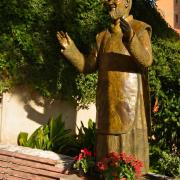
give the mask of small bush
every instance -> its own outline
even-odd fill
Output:
[[[152,172],[161,174],[173,177],[179,177],[180,179],[180,156],[179,158],[178,154],[172,154],[168,152],[164,151],[163,151],[157,147],[153,146],[151,148],[150,160],[151,158],[151,170]]]
[[[53,118],[53,117],[49,119],[48,123],[42,126],[41,126],[36,130],[35,130],[33,134],[28,138],[28,133],[22,132],[19,134],[18,139],[18,145],[34,148],[45,150],[51,150],[57,153],[61,153],[69,155],[74,154],[76,154],[76,144],[75,137],[72,135],[71,130],[69,130],[65,129],[65,125],[63,121],[62,122],[62,117],[60,114],[57,118]]]
[[[95,129],[96,125],[95,122],[93,122],[90,118],[88,122],[88,127],[85,127],[83,123],[81,121],[81,127],[77,130],[79,130],[78,135],[76,137],[76,142],[79,146],[79,153],[82,148],[86,148],[92,152],[96,151],[95,150]]]

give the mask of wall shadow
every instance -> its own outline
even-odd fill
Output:
[[[65,123],[65,127],[74,131],[75,131],[76,125],[76,118],[77,114],[75,105],[74,105],[69,102],[64,101],[56,99],[44,98],[41,96],[36,92],[30,88],[29,87],[21,86],[22,87],[18,87],[14,90],[13,94],[18,97],[21,102],[21,106],[23,106],[24,110],[26,113],[26,118],[30,120],[34,121],[39,124],[42,125],[47,123],[49,118],[52,117],[56,117],[60,114],[62,114],[62,118]]]

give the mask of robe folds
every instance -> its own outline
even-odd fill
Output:
[[[96,106],[97,108],[97,142],[101,142],[101,145],[97,144],[97,149],[105,154],[112,151],[121,152],[123,151],[129,154],[133,154],[144,163],[144,172],[148,172],[149,160],[148,131],[150,131],[150,106],[147,76],[147,68],[137,62],[131,54],[123,41],[122,33],[113,32],[109,30],[107,30],[97,35],[98,68],[98,81]],[[143,35],[148,36],[150,42],[151,31],[151,27],[144,23],[133,19],[129,22],[138,39],[143,40]],[[150,51],[151,47],[149,47]]]
[[[124,40],[122,31],[114,31],[113,27],[96,35],[96,47],[88,57],[85,57],[76,47],[72,41],[70,46],[63,51],[64,56],[71,61],[72,64],[81,72],[90,73],[98,70],[98,79],[96,99],[97,116],[96,123],[97,121],[96,151],[98,161],[108,153],[113,151],[117,152],[121,152],[123,151],[129,154],[133,154],[144,163],[144,172],[148,172],[149,162],[148,132],[150,128],[150,105],[147,78],[147,67],[151,65],[152,61],[151,42],[150,43],[151,33],[151,27],[146,23],[136,20],[131,15],[125,20],[129,23],[133,30],[134,35],[128,42]]]

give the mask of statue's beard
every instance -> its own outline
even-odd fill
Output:
[[[112,20],[117,20],[122,17],[123,17],[124,13],[122,9],[118,8],[114,8],[110,10],[109,13],[110,16]]]

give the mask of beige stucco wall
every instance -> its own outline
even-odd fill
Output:
[[[174,0],[158,0],[157,3],[157,5],[161,13],[168,23],[173,27],[174,27]]]
[[[180,32],[180,0],[158,0],[156,3],[159,11],[160,11],[161,14],[172,28],[174,28],[179,34]],[[177,15],[179,20],[177,24],[175,20],[176,19],[175,15]]]
[[[94,104],[90,105],[89,110],[76,110],[76,107],[72,103],[60,100],[56,100],[48,99],[42,97],[35,92],[26,87],[21,86],[16,88],[12,91],[3,94],[2,105],[2,114],[0,109],[1,120],[0,118],[0,137],[1,143],[7,143],[16,144],[18,134],[22,131],[30,133],[30,134],[41,125],[46,123],[51,116],[56,116],[60,113],[62,113],[63,120],[65,121],[66,128],[70,128],[75,131],[77,125],[79,126],[81,120],[86,125],[89,118],[95,120],[96,114],[96,109]]]

